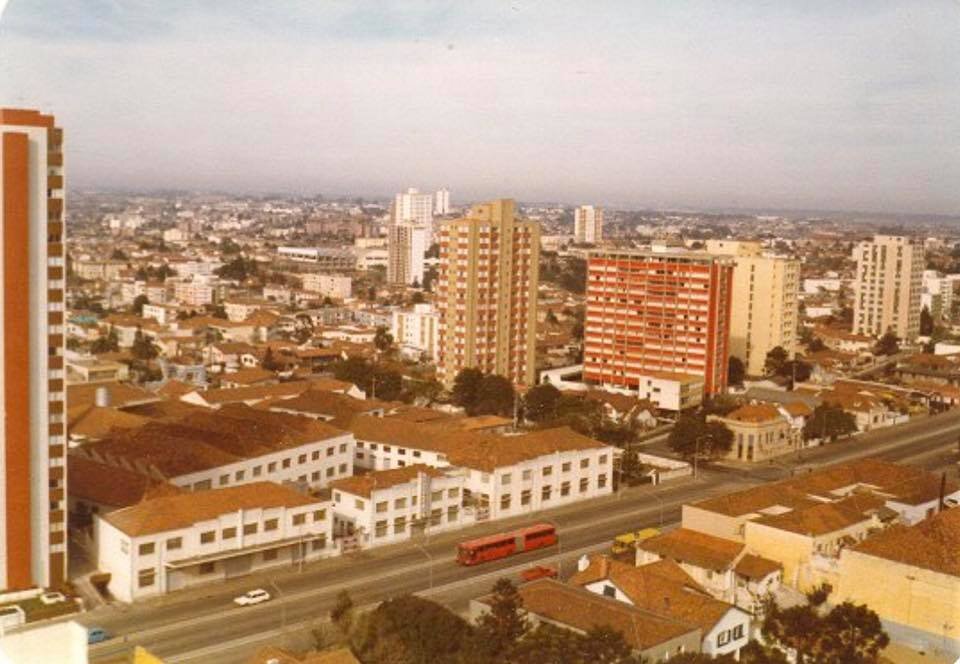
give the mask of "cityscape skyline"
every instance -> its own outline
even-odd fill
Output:
[[[175,3],[160,17],[145,4],[78,3],[67,7],[11,1],[0,19],[0,72],[4,105],[49,107],[71,127],[72,181],[77,188],[174,189],[341,194],[400,191],[407,186],[450,187],[462,202],[510,195],[519,200],[594,202],[612,207],[817,209],[956,215],[960,201],[951,184],[960,173],[956,150],[958,47],[948,32],[955,5],[881,3],[866,9],[826,5],[765,7],[749,4],[714,17],[699,4],[631,6],[612,4],[592,13],[574,5],[536,7],[519,3],[467,8],[454,5],[329,5],[321,12],[292,4],[221,12]]]

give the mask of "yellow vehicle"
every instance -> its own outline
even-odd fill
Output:
[[[656,536],[661,532],[656,528],[646,528],[641,530],[622,534],[615,537],[612,547],[612,553],[617,554],[624,553],[633,549],[637,543]]]

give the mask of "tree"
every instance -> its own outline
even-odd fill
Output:
[[[237,256],[228,263],[222,266],[216,270],[216,274],[222,278],[234,280],[242,282],[252,277],[256,276],[259,272],[259,267],[256,261],[252,259],[247,259],[242,256]]]
[[[716,421],[706,421],[702,415],[686,414],[680,416],[668,436],[667,442],[671,449],[686,458],[691,459],[695,457],[711,459],[719,457],[729,452],[733,445],[733,434],[723,423]]]
[[[877,355],[881,355],[888,356],[897,354],[899,350],[898,338],[892,331],[888,330],[878,341],[874,348],[874,353]]]
[[[776,375],[782,375],[784,367],[789,360],[789,356],[786,350],[780,346],[776,346],[767,353],[764,365],[764,373],[769,376]]]
[[[106,336],[102,336],[95,340],[91,345],[91,353],[98,354],[109,352],[119,352],[119,344],[118,335],[116,329],[111,326]]]
[[[534,422],[543,422],[555,418],[557,414],[557,405],[562,393],[556,387],[548,383],[535,386],[528,390],[524,398],[524,409],[525,417]]]
[[[803,430],[804,440],[817,439],[835,441],[838,437],[850,434],[857,430],[855,417],[842,409],[840,405],[824,403],[815,407],[814,411],[805,424]]]
[[[743,362],[739,357],[731,355],[728,360],[728,383],[731,385],[738,386],[742,385],[746,374],[746,370]]]
[[[827,349],[825,344],[820,337],[813,336],[806,347],[808,352],[813,353],[822,351]]]
[[[150,360],[156,358],[159,353],[156,347],[150,339],[144,335],[140,329],[136,331],[131,351],[133,357],[140,360]]]
[[[456,405],[468,409],[476,400],[478,390],[484,376],[480,370],[473,368],[465,368],[460,371],[455,378],[452,391],[452,402]]]
[[[141,294],[135,297],[132,304],[131,309],[132,313],[138,316],[142,316],[143,306],[150,303],[146,295]]]
[[[528,631],[529,623],[523,608],[523,602],[513,582],[506,578],[501,578],[494,584],[490,605],[490,610],[482,615],[476,623],[476,636],[488,661],[497,661],[513,650],[519,640]]]
[[[494,374],[484,375],[477,389],[473,404],[467,406],[467,413],[472,416],[477,415],[489,415],[512,416],[516,397],[513,385],[507,378]]]
[[[640,664],[640,659],[634,656],[622,633],[604,625],[591,628],[586,635],[581,638],[578,650],[581,661],[599,664]]]
[[[335,604],[330,613],[330,620],[344,633],[348,632],[353,615],[354,603],[351,596],[347,590],[341,590],[336,597]]]
[[[412,294],[411,299],[411,304],[421,304],[425,302],[425,298],[423,292],[418,290]]]
[[[351,635],[351,646],[358,658],[366,664],[428,664],[457,661],[471,639],[472,629],[466,621],[437,603],[414,596],[406,595],[382,602],[376,609],[362,617],[357,623]]]
[[[216,318],[224,319],[224,320],[228,318],[226,311],[225,306],[221,304],[217,304],[213,309],[212,316]]]
[[[385,326],[377,326],[374,338],[374,345],[379,351],[384,352],[388,350],[393,345],[394,339]]]
[[[556,418],[542,424],[546,426],[567,426],[583,435],[593,437],[603,428],[605,421],[603,406],[600,401],[585,398],[581,395],[562,394],[556,405]]]
[[[268,347],[261,362],[261,365],[264,370],[271,371],[276,371],[280,368],[281,364],[275,360],[272,347]]]
[[[639,456],[636,450],[632,448],[628,448],[622,453],[620,471],[621,480],[629,486],[634,486],[644,480],[643,472],[644,468],[639,460]]]
[[[797,664],[871,664],[877,662],[880,651],[888,645],[889,637],[884,631],[877,614],[865,606],[845,602],[834,607],[824,616],[814,607],[809,605],[792,607],[781,610],[773,602],[768,609],[762,627],[762,633],[767,642],[796,652]]]
[[[228,237],[223,240],[219,246],[221,254],[234,254],[238,253],[243,249],[240,245],[230,238]]]
[[[128,258],[126,254],[121,249],[117,248],[112,251],[110,256],[111,260],[117,260],[124,261]]]
[[[924,306],[921,310],[920,317],[920,334],[924,336],[929,336],[933,334],[934,328],[934,320],[928,307]]]

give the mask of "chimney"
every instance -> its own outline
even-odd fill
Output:
[[[96,387],[95,394],[95,405],[98,407],[109,407],[111,404],[110,394],[108,388],[105,386]]]
[[[590,558],[585,554],[578,559],[577,568],[578,572],[583,572],[588,568],[590,564]]]

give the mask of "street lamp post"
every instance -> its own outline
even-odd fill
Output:
[[[432,591],[433,585],[433,557],[423,545],[415,542],[415,547],[417,548],[424,554],[428,561],[428,586]]]
[[[281,632],[286,632],[286,608],[285,603],[283,600],[283,594],[274,579],[270,579],[269,584],[276,592],[279,599],[281,611]]]

